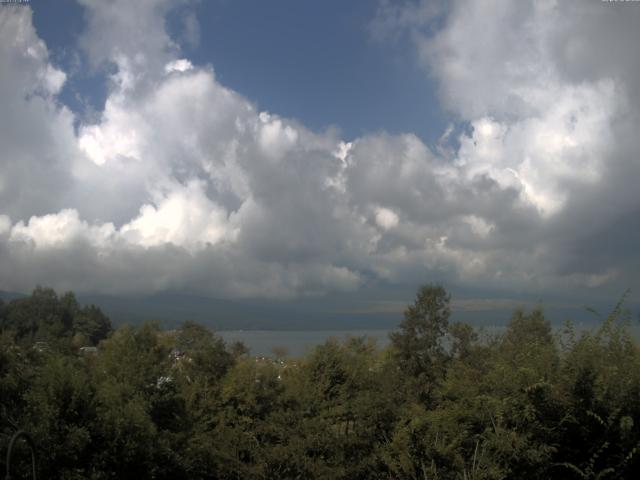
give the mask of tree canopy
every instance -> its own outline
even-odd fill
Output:
[[[488,337],[466,324],[449,324],[450,297],[441,285],[421,286],[386,348],[380,349],[369,338],[332,339],[296,359],[279,348],[271,360],[252,356],[242,344],[228,345],[208,328],[188,321],[175,331],[164,331],[157,322],[112,329],[109,319],[96,307],[79,305],[72,293],[59,296],[51,289],[37,288],[31,296],[0,305],[0,462],[16,427],[29,431],[37,444],[40,478],[65,479],[151,478],[156,479],[498,479],[519,478],[546,479],[635,478],[640,470],[640,347],[629,331],[624,311],[618,306],[600,327],[580,335],[568,323],[563,331],[555,330],[541,309],[516,311],[504,332]],[[15,477],[28,472],[26,462],[16,463]]]

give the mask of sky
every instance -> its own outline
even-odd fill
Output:
[[[640,55],[640,3],[588,1],[295,1],[86,0],[32,1],[0,8],[0,290],[24,292],[39,284],[86,294],[155,295],[170,292],[241,301],[257,299],[298,302],[306,298],[370,298],[378,309],[426,282],[439,282],[463,296],[499,300],[527,297],[545,299],[617,299],[628,287],[635,301],[640,293],[640,160]]]

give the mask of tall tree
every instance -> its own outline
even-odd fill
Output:
[[[399,331],[390,333],[390,337],[394,350],[394,354],[402,372],[415,379],[414,385],[418,390],[418,394],[421,399],[426,401],[430,398],[434,382],[443,376],[444,372],[446,356],[442,341],[447,332],[450,313],[450,296],[440,284],[426,284],[419,288],[414,303],[407,308],[404,313],[404,319],[399,326]]]

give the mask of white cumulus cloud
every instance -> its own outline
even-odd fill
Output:
[[[252,102],[218,81],[212,67],[193,64],[165,30],[165,18],[175,5],[170,1],[84,2],[87,22],[82,44],[93,65],[111,64],[109,90],[104,109],[92,123],[80,121],[57,97],[68,75],[55,67],[32,25],[30,8],[0,9],[0,103],[2,111],[0,134],[0,290],[28,290],[38,283],[89,292],[141,293],[180,290],[225,297],[289,297],[355,289],[380,281],[408,284],[434,279],[472,286],[546,291],[584,287],[633,286],[639,261],[636,246],[640,233],[634,225],[640,206],[635,180],[640,173],[637,160],[640,101],[636,89],[640,66],[632,47],[621,48],[614,63],[597,43],[604,31],[638,40],[639,32],[617,9],[603,10],[581,2],[494,2],[492,10],[473,0],[436,8],[428,3],[384,4],[376,25],[383,30],[409,31],[418,62],[439,82],[441,99],[455,126],[443,134],[448,141],[458,131],[454,149],[432,149],[414,134],[391,135],[384,132],[346,140],[333,131],[315,132],[276,113],[260,112]]]

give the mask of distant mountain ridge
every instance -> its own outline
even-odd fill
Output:
[[[95,304],[107,314],[115,326],[126,324],[138,324],[152,320],[158,321],[166,328],[175,328],[187,320],[198,322],[218,331],[243,330],[360,330],[394,329],[402,318],[404,306],[410,303],[399,300],[383,302],[362,296],[355,299],[347,297],[335,296],[302,298],[290,301],[247,300],[237,301],[211,298],[179,293],[164,293],[147,296],[113,296],[93,294],[76,294],[78,300],[82,305]],[[505,326],[516,307],[517,302],[493,305],[485,300],[460,300],[458,307],[454,298],[451,322],[460,321],[479,326]],[[554,324],[560,325],[566,318],[578,323],[597,324],[600,320],[580,305],[543,304],[545,314]],[[0,291],[0,298],[6,302],[27,296],[23,293]],[[594,302],[593,307],[605,317],[614,305],[610,303]],[[535,305],[531,302],[523,302],[521,306],[530,311]],[[637,312],[639,306],[630,304],[626,306]],[[391,308],[381,308],[380,304],[386,304]]]
[[[216,299],[184,294],[167,293],[147,296],[113,296],[93,294],[75,294],[81,305],[94,304],[101,308],[110,318],[114,325],[131,324],[139,324],[148,321],[160,321],[165,328],[174,328],[188,320],[198,322],[216,330],[317,330],[336,329],[340,330],[363,329],[384,329],[394,327],[400,318],[398,314],[390,313],[381,314],[340,310],[333,305],[322,308],[323,300],[313,299],[289,302],[267,301],[239,301]],[[0,291],[0,298],[6,302],[28,296],[22,293]]]
[[[0,290],[0,300],[4,300],[2,301],[8,302],[15,299],[27,297],[28,295],[21,293],[4,291]]]
[[[290,303],[261,301],[245,301],[241,302],[178,294],[164,294],[145,297],[113,297],[94,295],[78,295],[79,300],[83,303],[92,303],[98,305],[108,315],[116,325],[124,323],[138,323],[149,320],[159,320],[167,328],[173,328],[187,320],[196,321],[217,330],[322,330],[327,329],[390,328],[396,325],[399,317],[393,314],[374,315],[362,313],[339,312],[314,308],[309,309],[299,302]]]

